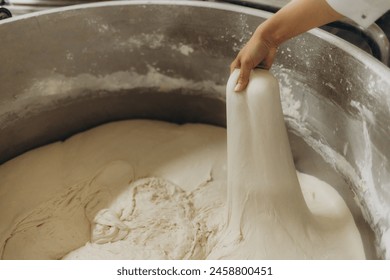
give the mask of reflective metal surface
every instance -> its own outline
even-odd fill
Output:
[[[340,37],[357,46],[371,54],[386,65],[390,66],[390,45],[389,41],[390,37],[390,33],[387,34],[375,23],[367,28],[363,27],[349,19],[347,18],[331,23],[321,28],[335,34]],[[227,0],[221,2],[228,2],[256,8],[275,13],[284,6],[288,4],[291,0]]]
[[[225,86],[229,73],[229,64],[254,30],[269,14],[261,11],[234,5],[207,2],[149,1],[120,1],[70,7],[4,20],[0,24],[2,50],[0,54],[0,162],[4,162],[30,149],[68,137],[75,133],[109,121],[132,118],[144,118],[164,120],[180,123],[198,122],[225,126]],[[368,258],[384,258],[390,251],[386,238],[390,225],[390,70],[369,55],[325,32],[317,30],[293,39],[281,47],[272,71],[280,82],[286,123],[290,132],[290,140],[297,168],[306,173],[315,175],[332,184],[344,198],[351,209],[362,236]]]
[[[390,33],[385,33],[378,25],[374,24],[368,28],[364,28],[350,20],[344,18],[344,20],[332,23],[322,27],[321,28],[338,36],[357,46],[371,54],[386,65],[390,66],[389,55],[390,57],[390,42],[389,44]],[[40,11],[53,8],[85,3],[98,2],[102,2],[106,0],[10,0],[6,2],[6,7],[11,11],[14,16],[22,15],[28,13]],[[275,12],[286,4],[291,0],[257,0],[253,1],[249,0],[215,0],[217,2],[228,2],[240,5],[252,7],[271,12]],[[214,0],[202,0],[205,1],[214,1]]]

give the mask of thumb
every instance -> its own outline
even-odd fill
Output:
[[[249,79],[251,68],[243,64],[242,63],[240,70],[239,79],[238,77],[237,83],[234,89],[235,92],[240,92],[244,90],[247,86],[249,82]]]

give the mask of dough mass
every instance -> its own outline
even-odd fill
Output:
[[[109,123],[76,135],[63,142],[59,142],[33,150],[0,166],[0,254],[2,259],[212,259],[220,258],[235,259],[311,259],[364,258],[363,246],[352,216],[343,200],[332,187],[308,175],[296,173],[292,161],[279,103],[271,77],[262,72],[254,72],[247,92],[240,95],[230,92],[238,73],[233,74],[228,85],[228,132],[223,128],[200,124],[178,125],[159,121],[133,120]],[[252,95],[256,88],[260,93]]]

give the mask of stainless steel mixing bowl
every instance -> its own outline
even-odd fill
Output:
[[[57,9],[5,20],[0,23],[0,162],[4,162],[26,151],[54,141],[64,139],[75,133],[109,121],[133,118],[143,118],[165,120],[179,123],[198,122],[225,126],[225,84],[229,75],[229,64],[254,30],[270,14],[260,11],[229,4],[182,1],[121,1],[90,4]],[[293,39],[280,48],[272,71],[280,82],[284,113],[296,165],[299,170],[319,177],[336,187],[351,209],[361,233],[368,258],[389,258],[390,252],[390,136],[390,69],[351,45],[318,29]]]

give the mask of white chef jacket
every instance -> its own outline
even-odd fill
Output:
[[[390,8],[390,0],[326,0],[329,5],[336,11],[341,14],[351,19],[363,27],[367,27],[373,23],[382,15],[387,12]]]

